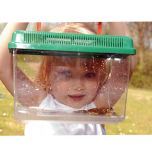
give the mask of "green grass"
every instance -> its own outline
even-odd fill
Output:
[[[106,124],[107,134],[134,134],[152,134],[152,91],[129,88],[128,97],[126,114],[126,118],[123,122],[115,124]],[[14,107],[13,99],[12,97],[1,83],[0,84],[0,135],[23,135],[24,133],[24,126],[21,122],[17,122],[14,118],[13,113],[14,115],[14,110],[13,105]]]
[[[116,124],[114,124],[106,125],[107,130],[107,134],[142,134],[140,135],[147,134],[152,134],[152,91],[141,89],[143,90],[138,89],[134,89],[130,88],[128,92],[128,96],[126,114],[126,118],[123,122]]]
[[[0,83],[0,135],[23,135],[24,133],[24,126],[21,122],[17,122],[14,118],[14,107],[13,109],[14,105],[13,98],[5,88],[1,82]]]

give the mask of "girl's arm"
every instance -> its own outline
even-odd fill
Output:
[[[1,35],[0,40],[0,78],[3,83],[8,90],[12,95],[14,95],[13,84],[13,67],[12,58],[12,54],[9,53],[8,44],[11,40],[12,36],[12,33],[17,30],[25,30],[28,24],[29,23],[9,23],[11,24],[7,24]],[[44,98],[44,91],[41,89],[37,89],[40,91],[34,91],[36,90],[34,85],[25,75],[18,67],[18,71],[19,78],[17,84],[17,91],[20,91],[18,97],[21,103],[26,106],[34,106],[39,104],[40,100]],[[27,84],[29,86],[28,89],[28,93],[22,85],[23,82]]]
[[[123,22],[109,22],[109,32],[108,33],[112,35],[119,35],[126,36],[130,36],[129,27],[128,29],[127,23]],[[133,54],[133,56],[130,56],[130,79],[131,77],[131,76],[136,66],[136,58]]]
[[[129,36],[130,34],[127,24],[124,22],[109,22],[109,32],[108,33],[112,35],[116,35]]]
[[[124,92],[127,85],[127,82],[124,81],[122,76],[120,76],[124,74],[123,73],[121,65],[117,64],[117,62],[113,62],[111,73],[111,77],[108,79],[104,85],[104,86],[101,87],[99,95],[97,97],[95,102],[96,102],[97,107],[102,107],[107,108],[109,107],[109,103],[107,101],[107,97],[110,96],[110,100],[111,100],[110,104],[111,108],[120,98]],[[126,23],[124,22],[111,22],[107,24],[105,24],[105,26],[109,26],[108,34],[113,35],[117,35],[128,36],[130,35],[128,27]],[[135,67],[135,56],[129,56],[130,60],[129,62],[125,62],[123,70],[127,70],[127,65],[130,64],[130,79]],[[108,91],[110,92],[108,95]],[[117,76],[116,74],[117,72]],[[122,89],[119,89],[120,88]]]
[[[25,30],[28,24],[26,23],[10,23],[9,25],[8,23],[1,34],[0,39],[0,78],[1,80],[4,84],[10,93],[13,95],[13,79],[12,62],[12,56],[9,52],[8,47],[8,43],[11,41],[12,35],[13,32],[19,29],[20,30]]]

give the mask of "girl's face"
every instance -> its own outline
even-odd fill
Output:
[[[74,108],[80,108],[92,102],[96,96],[100,85],[101,77],[101,72],[98,67],[98,69],[92,68],[94,67],[85,68],[80,65],[81,64],[80,60],[75,62],[75,65],[65,65],[57,64],[59,65],[53,64],[52,63],[51,70],[50,78],[51,89],[51,93],[54,97],[55,99],[61,103]],[[99,67],[102,68],[104,67]]]

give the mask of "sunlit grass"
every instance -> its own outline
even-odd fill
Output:
[[[122,122],[117,124],[107,125],[106,126],[107,130],[107,134],[152,134],[152,91],[136,89],[129,89],[128,93],[128,97],[126,113],[126,119]]]
[[[2,84],[1,82],[0,84],[0,135],[23,135],[24,131],[23,132],[24,125],[19,122],[17,122],[14,118],[14,107],[13,109],[14,105],[13,98],[8,92]]]

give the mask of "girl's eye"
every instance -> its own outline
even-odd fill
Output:
[[[85,74],[84,77],[89,79],[94,78],[96,77],[96,73],[94,72],[89,72]]]
[[[58,74],[60,77],[65,78],[70,78],[72,75],[70,71],[59,71]]]

